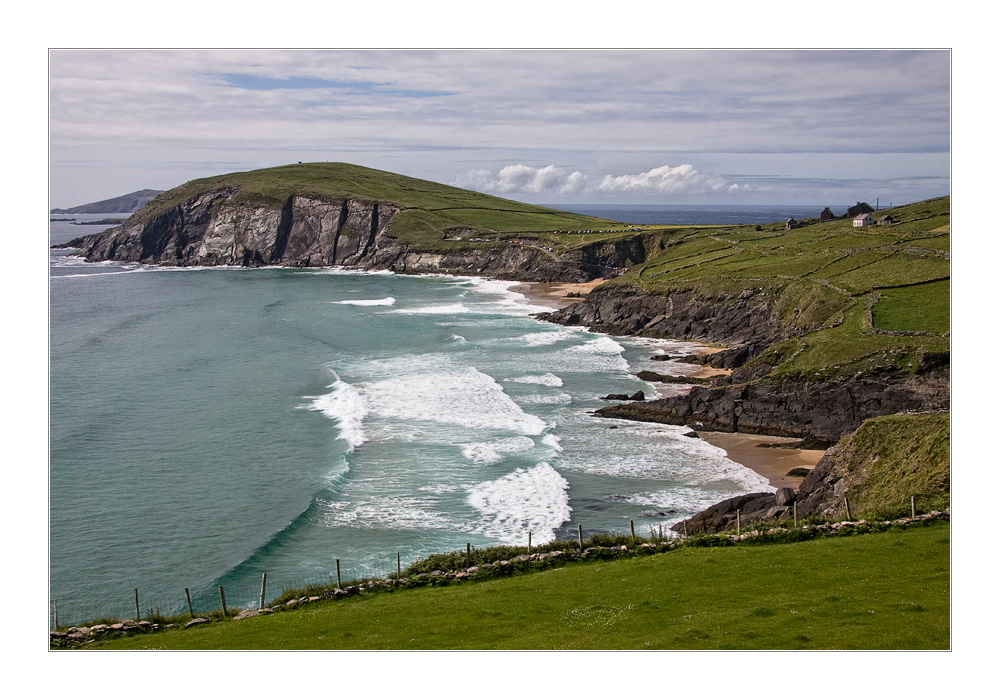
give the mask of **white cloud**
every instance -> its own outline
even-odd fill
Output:
[[[703,193],[723,190],[733,192],[750,188],[746,185],[727,182],[718,176],[702,173],[689,164],[673,167],[665,165],[638,174],[608,175],[593,183],[589,176],[579,171],[570,172],[566,169],[551,165],[540,168],[517,164],[503,167],[495,175],[489,170],[474,170],[458,176],[454,184],[463,188],[492,193],[514,195],[540,194],[575,195],[582,193],[604,195],[626,194],[643,195],[669,195]]]
[[[570,172],[554,165],[537,168],[520,164],[504,166],[495,176],[488,170],[474,170],[458,176],[455,183],[459,187],[480,191],[504,194],[549,194],[570,195],[582,192],[587,185],[587,176],[579,171]]]
[[[597,186],[598,190],[605,193],[623,193],[630,192],[668,194],[675,194],[710,191],[724,188],[728,183],[717,177],[701,173],[688,163],[675,167],[665,165],[637,174],[629,174],[617,176],[606,175]]]

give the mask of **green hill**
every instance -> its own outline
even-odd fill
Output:
[[[230,200],[232,205],[251,204],[279,208],[292,194],[329,201],[346,199],[389,204],[402,210],[391,222],[389,232],[405,243],[413,245],[429,244],[436,247],[443,236],[474,232],[479,234],[538,233],[569,229],[624,228],[622,224],[514,201],[420,179],[345,163],[302,163],[278,167],[228,174],[193,180],[162,194],[140,213],[140,220],[148,220],[205,192],[222,188],[234,188],[238,193]]]

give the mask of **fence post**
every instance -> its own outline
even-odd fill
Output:
[[[471,543],[467,543],[467,549],[465,561],[465,568],[470,568],[471,548]]]
[[[847,519],[848,521],[852,521],[852,517],[848,498],[845,496],[844,500],[845,502],[845,506],[847,514]]]
[[[262,575],[262,579],[260,596],[259,605],[259,609],[263,609],[265,600],[266,580],[266,571]]]
[[[193,607],[191,601],[190,593],[188,588],[185,588],[186,595],[190,613],[192,620],[195,616],[193,611]]]
[[[139,599],[138,590],[136,587],[135,592],[136,619],[137,623],[141,618],[140,610],[139,605]]]
[[[531,531],[529,531],[528,536],[528,554],[530,557],[531,551],[531,539],[532,535]]]
[[[581,552],[582,552],[584,548],[583,544],[582,529],[582,524],[578,524],[578,533],[579,545]]]
[[[633,547],[636,543],[636,540],[634,526],[634,521],[630,519],[630,524],[631,536]]]
[[[58,628],[58,619],[57,604],[57,600],[53,598],[53,631],[56,631]]]
[[[683,521],[683,525],[684,537],[687,538],[688,536],[687,525],[687,521],[685,520]]]
[[[914,518],[916,517],[915,498],[915,496],[911,496],[911,517]]]
[[[401,577],[401,571],[400,554],[401,553],[397,552],[397,583]]]
[[[222,608],[223,613],[224,617],[228,616],[223,586],[219,584],[219,590]]]
[[[339,558],[336,559],[337,577],[337,584],[338,588],[342,588],[341,581],[341,575],[340,562]]]
[[[741,513],[740,509],[737,509],[737,534],[740,535],[741,533]]]

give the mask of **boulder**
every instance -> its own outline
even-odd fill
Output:
[[[777,506],[788,506],[795,502],[796,494],[792,488],[787,487],[783,487],[778,489],[775,495],[775,501]]]

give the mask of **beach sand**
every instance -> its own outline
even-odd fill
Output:
[[[710,444],[725,450],[730,459],[747,467],[768,479],[770,485],[777,488],[788,487],[795,489],[801,484],[803,477],[790,477],[786,474],[794,468],[801,467],[812,469],[823,455],[825,450],[807,450],[767,447],[758,447],[763,443],[767,444],[797,442],[795,438],[732,433],[696,431],[700,437]]]
[[[797,489],[804,477],[788,477],[787,473],[798,466],[812,469],[824,454],[824,450],[806,450],[766,447],[758,447],[763,443],[767,444],[797,442],[794,438],[733,433],[698,432],[699,436],[707,442],[726,451],[730,459],[751,469],[767,479],[774,488],[789,487]],[[533,304],[557,309],[564,308],[580,299],[565,296],[572,292],[586,294],[606,280],[600,279],[585,283],[543,283],[537,282],[523,283],[511,288],[529,299]],[[706,367],[689,376],[703,378],[731,373],[731,370]],[[724,349],[705,346],[696,350],[700,354],[711,354]]]
[[[550,283],[536,282],[523,283],[511,288],[512,291],[522,294],[534,304],[559,309],[581,300],[577,298],[566,297],[571,293],[587,294],[597,286],[606,281],[604,278],[585,283],[572,283],[554,282]]]

